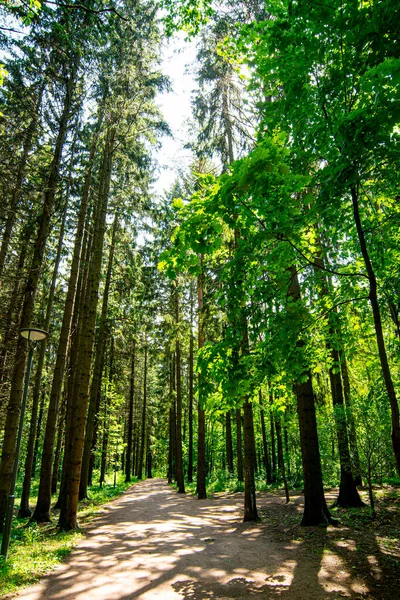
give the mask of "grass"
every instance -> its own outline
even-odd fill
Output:
[[[82,531],[58,532],[56,522],[39,525],[29,523],[28,519],[14,519],[7,561],[0,555],[0,598],[4,598],[8,594],[14,593],[22,587],[36,582],[44,575],[52,570],[64,559],[83,536]],[[89,489],[89,499],[80,502],[78,512],[79,525],[87,524],[97,514],[97,508],[122,494],[134,481],[128,484],[123,481],[123,474],[120,472],[115,488],[113,483],[106,483],[103,487],[93,486]],[[35,498],[31,496],[31,507],[35,502]]]

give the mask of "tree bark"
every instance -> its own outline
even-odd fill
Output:
[[[49,231],[55,196],[58,184],[60,163],[68,126],[72,101],[76,83],[77,63],[71,67],[71,73],[67,81],[62,113],[59,122],[57,139],[55,144],[52,162],[49,169],[49,175],[45,187],[42,212],[39,221],[33,255],[24,291],[24,300],[20,323],[20,329],[30,327],[33,314],[35,298]],[[23,337],[19,336],[16,350],[10,397],[8,406],[0,469],[0,531],[2,530],[10,486],[15,455],[19,416],[21,408],[23,385],[24,368],[26,357],[27,343]]]
[[[236,417],[236,443],[237,465],[237,473],[238,481],[242,482],[244,481],[243,460],[242,437],[242,426],[241,409],[237,408],[235,413]]]
[[[188,415],[188,430],[189,435],[188,444],[188,469],[187,474],[189,483],[192,483],[193,479],[193,398],[194,376],[194,353],[193,324],[193,291],[191,286],[191,296],[190,319],[190,328],[189,351],[189,378],[188,387],[189,385],[188,394],[189,398]]]
[[[329,329],[329,338],[326,342],[326,346],[330,353],[332,361],[332,365],[329,369],[329,374],[338,446],[340,463],[340,477],[339,494],[335,504],[344,508],[353,507],[359,507],[363,505],[353,478],[349,447],[346,416],[344,408],[344,400],[342,384],[340,373],[340,359],[339,352],[333,345],[331,340],[335,339],[336,329],[334,320],[335,314],[331,312],[328,317]],[[328,281],[324,267],[324,260],[319,256],[315,258],[315,269],[320,281],[320,294],[323,298],[328,295]]]
[[[131,480],[132,463],[133,447],[133,428],[134,406],[135,378],[136,340],[133,340],[132,357],[131,362],[130,385],[129,399],[128,420],[127,447],[126,459],[125,464],[125,482],[130,482]]]
[[[177,284],[174,296],[175,305],[176,333],[176,342],[175,346],[176,362],[176,472],[178,488],[178,493],[185,493],[183,464],[182,447],[182,400],[181,377],[181,352],[179,335],[179,325],[180,321],[179,310],[179,299],[178,284]]]
[[[301,379],[305,381],[296,380],[294,386],[297,402],[299,422],[303,470],[305,506],[301,524],[307,526],[335,523],[327,507],[324,495],[322,473],[319,448],[314,396],[310,372],[305,369]],[[288,292],[295,304],[300,302],[301,294],[296,269],[291,267],[291,281]],[[298,338],[296,344],[299,349],[303,348],[304,342]]]
[[[352,469],[355,485],[362,485],[360,461],[359,457],[356,430],[351,403],[351,390],[346,358],[342,352],[340,356],[341,364],[341,370],[342,376],[344,397],[346,408],[347,422],[349,426],[349,440],[352,462]]]
[[[275,437],[275,433],[274,420],[272,410],[270,410],[270,425],[271,447],[272,469],[271,477],[274,484],[276,482],[277,466],[276,450]],[[269,397],[270,407],[273,403],[273,396],[271,390],[269,393]]]
[[[203,499],[207,498],[206,485],[206,432],[205,411],[202,407],[200,397],[198,399],[198,432],[197,455],[197,493],[198,499]],[[197,281],[198,305],[198,345],[199,351],[204,345],[204,334],[203,330],[204,308],[203,292],[204,284],[204,274],[199,274]],[[199,373],[198,378],[198,386],[200,391],[201,383],[201,377]]]
[[[35,375],[35,381],[33,394],[30,427],[25,464],[24,476],[20,506],[18,513],[19,518],[31,516],[31,511],[29,507],[34,447],[35,443],[38,412],[42,374],[47,344],[47,339],[45,339],[40,346],[38,362]],[[49,330],[60,261],[64,242],[64,235],[67,212],[69,201],[69,183],[63,213],[59,236],[56,256],[47,304],[44,326],[45,331]],[[71,178],[72,160],[74,154],[74,143],[72,147],[69,175],[69,182]]]
[[[11,200],[5,225],[0,250],[0,282],[2,278],[5,262],[9,244],[17,215],[18,206],[21,196],[23,183],[25,176],[28,159],[32,146],[33,139],[38,125],[38,117],[43,95],[45,85],[43,82],[39,89],[36,105],[33,112],[34,115],[26,131],[21,158],[18,168],[16,180],[13,189]]]
[[[245,459],[244,470],[245,489],[244,494],[244,521],[256,521],[259,519],[256,504],[256,497],[254,469],[255,463],[255,448],[254,427],[252,405],[249,401],[246,401],[243,408],[244,416],[244,446],[245,450],[244,455]]]
[[[60,467],[61,455],[63,444],[64,437],[65,417],[65,408],[61,411],[59,417],[57,436],[56,446],[54,458],[54,462],[52,472],[51,493],[56,495],[60,472]]]
[[[106,140],[103,154],[97,216],[93,240],[92,258],[89,275],[87,300],[83,309],[81,334],[79,354],[79,375],[76,379],[74,393],[67,401],[67,412],[70,416],[67,420],[68,432],[67,436],[68,444],[65,449],[65,484],[61,505],[59,525],[62,530],[69,530],[77,528],[76,518],[78,502],[87,407],[88,403],[89,387],[95,332],[95,326],[105,231],[107,206],[111,179],[112,164],[115,140],[115,129],[111,124],[107,130]]]
[[[271,468],[270,457],[267,444],[266,431],[264,410],[262,407],[262,393],[260,389],[259,393],[260,407],[260,417],[262,433],[262,439],[264,460],[264,464],[266,472],[266,484],[272,484]]]
[[[143,465],[145,453],[145,437],[146,433],[147,401],[147,353],[148,355],[147,339],[145,339],[144,350],[143,392],[142,418],[141,421],[141,433],[140,452],[138,470],[137,474],[139,479],[142,479],[143,475]]]
[[[87,492],[89,480],[90,458],[91,458],[93,437],[95,422],[98,413],[101,382],[104,363],[104,355],[107,338],[106,330],[107,320],[108,302],[109,298],[117,232],[118,228],[118,216],[116,213],[114,220],[112,231],[111,243],[109,251],[107,270],[103,296],[103,300],[97,339],[95,360],[92,378],[89,401],[89,405],[86,423],[86,428],[82,464],[79,497],[80,500],[87,498]]]
[[[226,456],[228,472],[231,474],[234,472],[233,457],[232,433],[231,418],[231,414],[229,410],[225,415],[226,435]]]
[[[372,310],[380,363],[391,410],[392,424],[392,445],[396,461],[397,471],[400,476],[400,421],[399,408],[387,356],[377,292],[377,283],[375,273],[369,256],[359,211],[359,202],[358,191],[353,185],[351,191],[354,218],[358,235],[359,242],[367,273],[369,282],[369,298]]]
[[[276,416],[275,423],[277,438],[278,461],[280,465],[282,480],[284,487],[286,500],[286,504],[290,502],[290,498],[288,485],[286,476],[286,472],[284,459],[282,437],[282,429],[280,420]]]

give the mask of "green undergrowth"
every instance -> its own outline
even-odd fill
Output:
[[[207,495],[210,497],[217,493],[229,493],[244,492],[244,482],[238,480],[236,476],[230,474],[222,470],[220,470],[207,477],[206,484]],[[257,476],[255,480],[257,491],[279,492],[283,490],[283,486],[281,482],[279,482],[272,484],[267,484],[262,476]],[[187,492],[194,494],[196,493],[196,482],[195,480],[191,483],[185,484]],[[300,486],[297,481],[295,484],[290,487],[293,489]]]
[[[27,519],[14,519],[7,561],[0,555],[0,598],[5,598],[7,594],[15,593],[20,588],[38,581],[44,575],[52,570],[64,559],[83,536],[82,531],[60,532],[57,528],[57,515],[55,511],[54,516],[54,522],[39,525],[32,523]],[[137,480],[135,479],[129,484],[123,481],[124,477],[122,473],[118,476],[115,487],[113,482],[105,484],[102,488],[95,486],[89,487],[89,498],[79,503],[78,520],[80,526],[87,525],[96,514],[98,507],[119,496]],[[35,505],[35,498],[31,497],[31,506]]]

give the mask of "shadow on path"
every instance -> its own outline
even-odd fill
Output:
[[[117,600],[140,599],[183,600],[274,598],[297,600],[320,600],[346,597],[382,600],[387,596],[376,595],[371,591],[373,582],[382,575],[379,565],[379,548],[375,551],[374,562],[377,572],[371,571],[371,582],[364,580],[365,564],[359,570],[354,568],[354,551],[350,540],[342,543],[337,531],[330,529],[311,546],[287,532],[282,540],[267,523],[256,524],[242,523],[242,495],[228,495],[212,500],[198,500],[192,496],[179,495],[160,478],[137,483],[121,497],[106,507],[92,525],[85,538],[62,566],[37,585],[27,589],[18,595],[19,600]],[[275,496],[260,497],[260,505],[282,501]],[[296,511],[301,508],[297,502],[290,510]],[[393,588],[389,597],[394,600]]]

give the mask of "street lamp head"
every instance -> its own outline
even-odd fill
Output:
[[[49,335],[49,332],[40,329],[34,328],[23,328],[19,330],[19,332],[21,336],[29,341],[42,341],[46,339]]]

